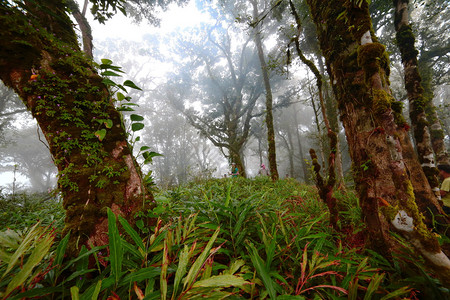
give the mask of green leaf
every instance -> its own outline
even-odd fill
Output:
[[[140,151],[142,151],[150,149],[150,147],[146,146],[142,146],[140,149]]]
[[[76,286],[74,286],[70,288],[71,298],[73,300],[79,300],[79,288]]]
[[[104,59],[106,58],[102,59],[101,60],[102,64],[109,65],[113,64],[112,63],[112,61],[108,59]]]
[[[121,285],[125,286],[130,284],[134,282],[138,282],[150,279],[159,276],[161,273],[161,268],[153,267],[148,267],[146,268],[142,268],[135,272],[129,274],[124,277],[121,282],[124,283]]]
[[[20,245],[21,239],[21,238],[17,232],[13,230],[9,229],[5,230],[7,231],[0,232],[0,244],[3,248],[7,248],[16,249]]]
[[[5,294],[7,295],[15,289],[23,284],[33,270],[34,267],[40,263],[43,258],[48,252],[50,248],[53,243],[54,237],[52,233],[47,233],[45,236],[41,237],[35,248],[20,272],[15,275],[8,285]]]
[[[117,100],[120,101],[124,100],[126,98],[121,92],[117,92],[116,96],[117,94]]]
[[[81,261],[88,258],[91,254],[103,249],[107,247],[105,246],[96,246],[98,247],[94,247],[90,250],[82,253],[80,252],[79,256],[64,264],[64,267],[62,271],[63,271],[69,268],[75,264],[76,262]]]
[[[30,244],[34,241],[35,237],[39,235],[42,231],[40,227],[39,228],[40,222],[38,222],[30,229],[26,237],[25,237],[20,245],[10,259],[10,261],[6,270],[2,276],[1,278],[3,278],[15,265],[20,257],[30,248]]]
[[[143,129],[146,126],[142,123],[133,123],[131,127],[132,131],[135,132]]]
[[[91,298],[93,300],[97,300],[98,298],[98,296],[100,292],[102,283],[102,280],[99,280],[96,285],[94,292]]]
[[[219,227],[212,236],[202,252],[190,269],[185,279],[184,286],[185,288],[188,287],[192,286],[197,276],[206,260],[211,253],[210,252],[211,248],[217,237],[220,231],[220,227]]]
[[[97,131],[93,134],[101,141],[105,138],[107,132],[106,129],[103,128],[103,129]]]
[[[137,86],[131,81],[130,80],[126,80],[123,84],[125,86],[126,86],[139,90],[143,91],[142,90],[142,89]]]
[[[109,255],[111,266],[111,274],[115,279],[116,284],[119,280],[121,275],[123,256],[123,252],[121,240],[117,226],[116,221],[116,216],[109,207],[107,211],[108,219],[108,231],[109,241],[110,257]]]
[[[116,73],[112,71],[108,71],[110,70],[106,71],[105,71],[100,74],[103,76],[121,76],[121,75]]]
[[[104,125],[107,126],[105,127],[109,129],[112,128],[113,124],[113,121],[109,119],[105,120]]]
[[[104,78],[102,81],[102,83],[106,85],[107,86],[117,86],[117,84],[113,81],[107,78]]]
[[[152,159],[155,157],[160,156],[164,156],[161,154],[156,152],[150,151],[145,151],[147,152],[143,152],[142,154],[143,158],[144,156],[145,162],[146,163],[152,162]]]
[[[213,276],[209,278],[195,282],[193,286],[194,288],[199,287],[229,287],[233,286],[238,287],[243,285],[247,283],[243,278],[238,276],[227,274],[225,275],[221,275]]]
[[[190,257],[189,252],[189,247],[185,244],[184,247],[182,251],[179,256],[179,262],[175,276],[173,288],[172,298],[170,299],[174,299],[177,295],[178,289],[182,279],[186,273],[188,262],[189,264],[189,259]]]
[[[248,250],[251,250],[249,254],[252,262],[258,274],[262,280],[268,292],[271,299],[276,299],[276,293],[274,284],[275,284],[270,275],[269,272],[266,268],[264,263],[262,259],[259,255],[257,250],[254,246],[253,244],[249,243],[248,245],[250,249]]]
[[[118,106],[117,111],[136,111],[132,108],[128,107],[126,107],[122,105],[122,106],[119,107]]]
[[[408,294],[411,292],[411,288],[408,286],[404,286],[392,292],[387,295],[383,296],[380,300],[384,300],[393,299],[393,298],[398,299],[403,295]]]
[[[131,226],[127,221],[127,220],[120,216],[119,215],[118,219],[125,231],[128,233],[135,243],[140,249],[142,254],[144,253],[145,247],[143,242],[139,235]]]
[[[60,269],[61,267],[61,266],[67,246],[70,236],[70,231],[60,242],[56,250],[54,262],[54,265],[57,265]]]
[[[61,286],[56,286],[58,287],[35,288],[16,295],[8,298],[8,300],[12,300],[27,299],[38,297],[39,298],[45,299],[47,297],[42,297],[51,294],[57,295],[63,293],[65,289],[65,288]]]
[[[144,117],[140,115],[135,114],[131,114],[130,116],[130,120],[133,121],[143,121],[144,119]]]
[[[77,278],[83,278],[83,275],[96,271],[96,269],[89,269],[85,268],[87,269],[82,269],[71,273],[71,275],[64,279],[63,283],[69,282],[74,279]]]

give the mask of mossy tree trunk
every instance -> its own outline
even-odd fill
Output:
[[[396,31],[396,38],[398,46],[400,50],[405,76],[405,85],[410,107],[410,117],[417,149],[418,157],[429,184],[434,192],[437,199],[440,199],[438,173],[435,163],[429,128],[429,125],[425,111],[428,102],[433,100],[425,97],[424,90],[421,83],[422,79],[419,73],[417,57],[418,52],[415,47],[415,38],[408,20],[409,11],[408,8],[409,0],[393,0],[395,10],[394,19],[394,23]]]
[[[82,245],[90,247],[107,244],[107,207],[131,221],[136,211],[140,210],[146,201],[152,201],[152,195],[146,192],[141,179],[141,174],[132,155],[120,114],[115,108],[108,90],[97,73],[91,62],[79,48],[76,35],[62,1],[52,0],[25,2],[21,9],[9,3],[0,5],[0,77],[5,84],[14,89],[37,121],[49,145],[50,151],[58,170],[58,185],[63,197],[63,205],[66,211],[65,227],[64,232],[71,232],[71,237],[69,247],[71,255],[75,255]],[[95,133],[104,128],[107,133],[101,141]]]
[[[335,157],[336,181],[336,185],[339,187],[344,187],[345,182],[344,177],[344,173],[343,169],[341,148],[340,144],[339,135],[339,126],[338,113],[335,101],[330,94],[331,90],[329,82],[324,80],[324,85],[323,87],[325,103],[326,111],[326,115],[328,116],[331,130],[336,134],[336,147],[335,151],[336,155]],[[324,76],[325,74],[325,69],[323,63],[323,57],[318,55],[318,59],[321,75]]]
[[[266,105],[266,125],[267,129],[268,151],[268,156],[270,175],[273,181],[278,180],[279,176],[277,167],[276,156],[275,134],[273,120],[273,96],[272,94],[268,68],[265,59],[261,36],[260,32],[261,28],[261,22],[258,22],[259,16],[257,4],[257,0],[253,0],[249,2],[251,2],[253,9],[253,22],[256,24],[254,30],[254,37],[260,63],[263,80],[265,89]]]
[[[389,71],[388,56],[383,45],[379,44],[374,35],[366,0],[358,2],[345,0],[327,1],[307,0],[317,30],[321,48],[323,52],[346,134],[353,165],[354,177],[372,247],[388,257],[394,245],[388,234],[389,226],[402,234],[422,255],[429,263],[434,272],[439,275],[444,284],[450,284],[450,260],[443,254],[435,237],[424,223],[416,202],[416,180],[412,177],[419,175],[426,180],[407,135],[405,122],[400,117],[400,110],[397,103],[390,93],[388,77]],[[418,189],[427,189],[427,203],[437,211],[442,212],[429,185],[425,184]]]
[[[246,174],[245,165],[241,155],[242,149],[242,145],[237,144],[233,146],[229,147],[229,154],[228,156],[231,163],[235,163],[239,171],[239,176],[246,178]]]
[[[450,157],[447,151],[446,146],[444,141],[445,135],[443,127],[443,124],[441,124],[442,119],[439,118],[437,111],[432,99],[434,99],[434,86],[432,82],[433,73],[430,64],[431,64],[430,59],[431,60],[430,56],[425,53],[425,55],[422,54],[418,62],[419,69],[422,79],[422,85],[424,89],[424,94],[427,99],[431,99],[426,104],[425,110],[429,124],[429,129],[431,137],[431,142],[432,146],[435,156],[437,165],[444,164],[450,164]]]
[[[329,152],[328,161],[327,180],[325,181],[320,173],[321,168],[314,150],[310,148],[310,155],[311,157],[315,175],[316,187],[318,188],[320,197],[326,204],[329,210],[330,216],[330,225],[337,230],[338,228],[337,224],[338,218],[337,199],[333,195],[334,187],[336,183],[335,167],[337,148],[337,134],[331,129],[323,97],[323,77],[313,62],[305,57],[302,52],[300,46],[299,39],[302,28],[300,18],[292,1],[290,0],[289,3],[290,4],[291,12],[295,19],[298,32],[294,39],[296,51],[303,63],[307,65],[316,78],[316,83],[318,91],[320,106],[324,123],[327,131],[327,135],[329,143]],[[316,123],[317,121],[317,114],[316,116]]]

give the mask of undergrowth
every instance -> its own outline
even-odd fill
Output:
[[[137,216],[136,227],[130,226],[126,220],[108,211],[110,245],[89,249],[83,248],[77,258],[64,257],[68,236],[59,237],[61,223],[43,221],[33,226],[27,224],[37,215],[24,216],[26,227],[9,221],[0,235],[0,296],[9,299],[41,297],[53,299],[264,299],[445,299],[449,293],[426,269],[425,265],[407,244],[389,261],[375,252],[364,248],[365,234],[357,197],[350,191],[340,191],[336,193],[340,208],[340,232],[335,232],[328,224],[328,208],[319,200],[315,188],[287,179],[274,182],[264,176],[253,179],[235,178],[214,179],[190,184],[158,192],[155,196],[158,205],[151,211],[142,212]],[[144,225],[149,217],[158,217],[157,225],[151,228]]]

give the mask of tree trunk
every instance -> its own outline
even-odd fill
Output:
[[[107,88],[102,82],[103,78],[97,74],[91,62],[79,48],[76,36],[62,1],[50,1],[46,0],[27,3],[19,9],[7,4],[0,4],[0,77],[5,84],[15,90],[37,121],[48,143],[58,171],[58,183],[63,199],[63,205],[66,211],[65,227],[64,232],[71,232],[69,251],[74,256],[83,244],[90,247],[106,244],[108,240],[107,231],[107,207],[131,221],[136,211],[140,210],[145,202],[153,200],[152,195],[148,193],[142,183],[140,170],[136,165],[129,146],[120,113],[116,110]],[[100,129],[107,130],[104,138],[95,136]],[[105,122],[113,125],[106,127]]]
[[[93,45],[92,40],[93,40],[91,28],[85,16],[85,13],[88,0],[85,0],[83,12],[80,11],[77,3],[73,0],[67,0],[66,2],[78,24],[79,28],[81,32],[83,45],[83,50],[89,58],[93,59]]]
[[[270,174],[273,181],[278,180],[279,176],[277,167],[276,156],[275,134],[273,120],[273,99],[270,82],[268,68],[266,64],[262,44],[260,33],[261,26],[259,24],[254,27],[255,32],[254,34],[255,42],[261,67],[261,70],[266,93],[266,124],[267,128],[268,148],[268,157]],[[254,22],[258,20],[258,13],[257,4],[255,0],[251,1],[253,8],[253,16]]]
[[[410,107],[410,117],[417,149],[418,157],[427,179],[437,199],[440,199],[438,172],[435,164],[428,121],[426,116],[425,109],[427,103],[433,99],[427,99],[424,94],[424,90],[421,84],[422,79],[419,73],[417,62],[417,56],[418,52],[415,47],[415,38],[408,20],[408,6],[409,0],[394,0],[393,2],[395,9],[394,25],[397,33],[396,38],[401,55],[405,74],[405,85]]]
[[[242,159],[240,152],[241,152],[241,147],[236,147],[231,146],[229,150],[229,161],[230,159],[231,163],[235,163],[239,171],[239,176],[246,178],[246,173],[245,166]]]
[[[299,154],[301,162],[302,170],[304,178],[305,183],[309,183],[310,181],[307,163],[306,162],[301,141],[301,137],[299,128],[298,123],[297,115],[296,113],[294,114],[296,130],[296,135],[298,143],[299,150]]]
[[[292,134],[288,128],[287,133],[288,140],[287,138],[288,143],[289,163],[290,168],[289,170],[289,174],[291,178],[294,178],[294,146]]]
[[[432,79],[432,71],[429,65],[430,64],[425,55],[425,59],[422,55],[418,63],[419,70],[422,77],[422,85],[424,89],[424,94],[427,99],[431,99],[426,104],[425,110],[429,124],[429,131],[430,131],[432,147],[436,158],[437,165],[444,164],[450,164],[450,158],[446,148],[444,140],[445,134],[443,124],[441,124],[441,121],[445,121],[439,119],[436,108],[433,102],[434,96],[433,86]]]
[[[336,173],[336,184],[338,187],[343,185],[345,183],[343,170],[341,150],[339,136],[339,124],[337,108],[334,100],[330,95],[330,87],[328,81],[324,81],[324,89],[323,87],[325,101],[326,113],[330,121],[330,127],[332,131],[336,134],[336,155],[335,159]],[[323,77],[325,72],[323,61],[323,56],[318,55],[317,59],[318,59],[320,71]]]
[[[400,113],[395,100],[390,93],[388,77],[389,71],[388,56],[383,45],[375,42],[367,1],[357,3],[341,0],[327,2],[312,0],[308,0],[314,21],[316,25],[321,48],[323,52],[346,134],[353,165],[354,177],[372,247],[389,258],[393,243],[389,238],[388,227],[389,223],[408,240],[423,256],[445,285],[450,285],[450,260],[443,254],[435,237],[424,223],[416,203],[415,188],[427,190],[427,196],[422,201],[426,200],[429,205],[442,212],[428,183],[418,187],[414,176],[420,175],[425,182],[425,177],[418,161],[414,157],[404,121],[399,118]]]

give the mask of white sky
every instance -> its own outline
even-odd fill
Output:
[[[116,37],[126,40],[137,41],[141,41],[143,36],[148,33],[160,32],[163,33],[168,33],[179,30],[186,27],[192,27],[204,22],[212,21],[209,15],[200,11],[197,7],[194,0],[190,0],[188,4],[182,7],[179,7],[174,4],[170,5],[167,11],[157,15],[161,19],[161,23],[159,27],[155,27],[150,25],[144,21],[139,24],[133,24],[131,18],[125,16],[120,12],[104,24],[100,24],[98,21],[94,21],[91,14],[87,13],[87,17],[92,28],[94,41],[100,39],[104,39],[110,37]],[[83,0],[76,0],[79,2],[83,2]]]

